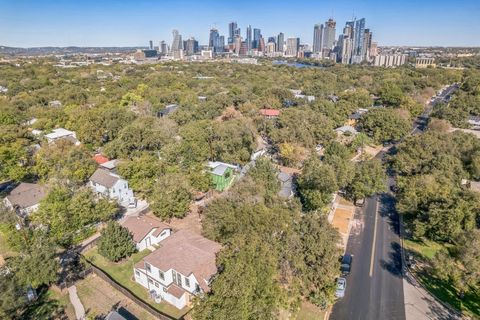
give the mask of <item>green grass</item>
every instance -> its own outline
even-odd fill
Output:
[[[430,260],[434,257],[437,252],[443,248],[448,248],[444,245],[433,241],[427,240],[413,240],[405,239],[404,244],[405,248],[414,252],[418,256],[424,259]]]
[[[458,290],[449,282],[438,278],[430,271],[421,268],[422,265],[429,268],[431,260],[432,260],[437,252],[443,248],[449,249],[451,245],[439,243],[428,240],[417,240],[405,239],[404,244],[405,248],[413,253],[417,261],[421,262],[418,268],[414,269],[413,271],[416,277],[428,291],[440,300],[445,302],[460,311],[470,316],[476,317],[480,317],[480,293],[478,289],[469,291],[462,300],[458,298]]]
[[[165,302],[157,303],[154,302],[149,298],[147,290],[142,286],[133,280],[133,266],[151,252],[148,249],[134,254],[129,258],[117,263],[108,260],[99,254],[96,247],[95,247],[85,253],[84,256],[96,266],[104,271],[112,278],[135,294],[138,297],[148,303],[154,308],[160,311],[170,315],[175,318],[179,318],[184,315],[189,311],[189,307],[179,310],[173,306]]]
[[[322,310],[314,305],[310,303],[306,302],[303,302],[296,316],[296,320],[321,320],[325,319],[326,311]]]

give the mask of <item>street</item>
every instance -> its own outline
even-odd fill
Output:
[[[352,230],[347,247],[346,252],[354,255],[351,274],[347,276],[347,287],[345,297],[335,304],[330,319],[405,319],[405,315],[402,273],[401,268],[401,250],[398,232],[398,217],[395,212],[393,199],[388,193],[367,198],[364,208],[356,212],[355,219],[361,222],[356,224],[364,230]]]
[[[399,218],[395,208],[395,200],[392,193],[388,192],[372,196],[367,199],[364,207],[357,210],[357,211],[345,253],[353,254],[352,273],[346,276],[347,282],[345,296],[334,305],[329,319],[335,320],[352,319],[436,319],[440,314],[446,319],[450,318],[446,310],[412,281],[408,276],[404,280],[404,274],[402,270],[402,250],[399,232]],[[430,115],[434,106],[440,102],[448,102],[450,96],[458,88],[458,84],[453,84],[444,90],[430,102],[426,106],[425,110],[413,123],[411,135],[421,134],[425,129]],[[393,177],[388,177],[387,188],[395,184]],[[411,306],[419,305],[414,311]],[[383,158],[382,151],[377,157]],[[438,312],[431,311],[438,308]]]

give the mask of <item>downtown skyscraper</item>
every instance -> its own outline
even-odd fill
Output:
[[[250,24],[247,28],[246,33],[246,39],[247,51],[249,52],[252,48],[252,29]]]
[[[238,27],[236,22],[230,22],[228,27],[229,31],[228,44],[233,44],[234,42],[235,37]]]
[[[325,26],[323,40],[323,49],[329,50],[333,49],[334,43],[335,43],[336,33],[336,22],[332,19],[331,18],[326,21]]]
[[[313,49],[312,47],[313,53],[321,53],[323,45],[323,42],[324,28],[323,24],[316,24],[314,27],[313,47]]]

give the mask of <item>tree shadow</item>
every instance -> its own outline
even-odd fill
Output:
[[[21,319],[29,320],[46,319],[63,319],[67,320],[68,316],[65,314],[64,309],[58,301],[49,297],[47,287],[43,287],[36,290],[38,295],[36,300],[27,305],[22,314]]]
[[[380,202],[379,211],[380,217],[387,218],[387,222],[391,229],[396,235],[400,236],[400,230],[399,217],[395,205],[396,201],[394,196],[388,193],[379,194],[379,198]]]
[[[401,278],[403,278],[402,268],[401,255],[401,247],[399,243],[397,242],[391,242],[391,250],[389,253],[388,261],[387,261],[383,259],[380,260],[380,265],[382,269],[386,270],[396,277]]]

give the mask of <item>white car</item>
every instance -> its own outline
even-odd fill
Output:
[[[335,295],[337,298],[341,298],[344,297],[346,288],[346,279],[341,277],[337,279],[337,285]]]

